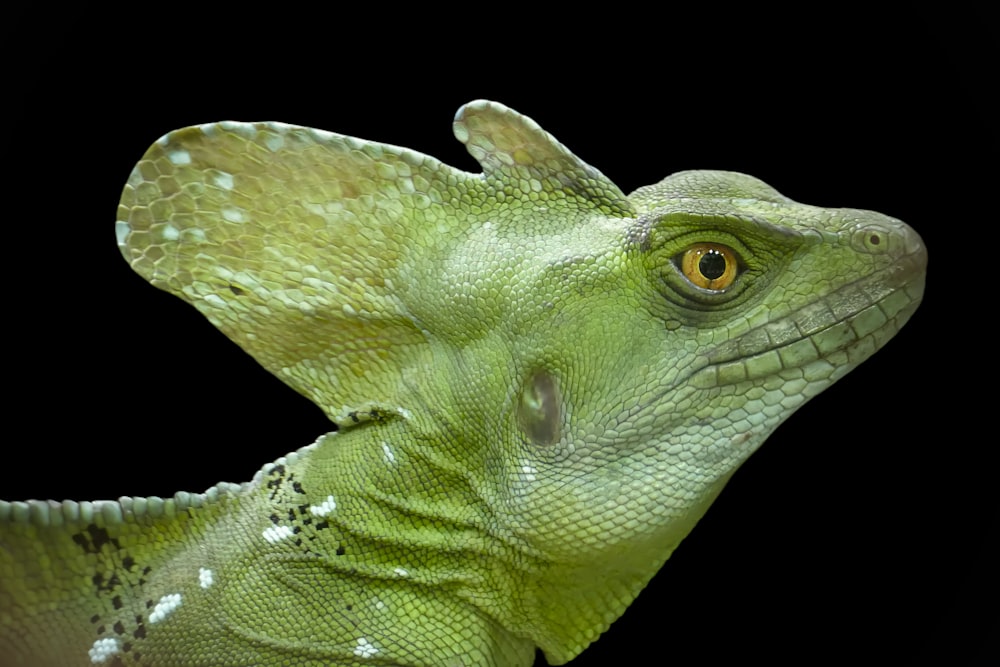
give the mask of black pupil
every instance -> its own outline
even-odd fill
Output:
[[[726,267],[726,260],[724,256],[717,251],[710,251],[701,257],[698,264],[699,270],[704,277],[710,280],[714,280],[719,278],[725,273]]]

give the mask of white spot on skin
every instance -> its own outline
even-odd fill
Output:
[[[137,187],[145,181],[145,180],[138,168],[134,168],[130,175],[127,181],[128,185],[134,188]]]
[[[120,652],[120,646],[117,638],[103,638],[95,641],[89,650],[88,653],[92,663],[97,664],[104,663],[112,656]]]
[[[357,645],[353,651],[355,655],[364,658],[368,658],[373,656],[378,653],[378,649],[374,645],[369,642],[367,638],[362,637],[357,639]]]
[[[384,455],[386,462],[391,464],[395,462],[395,457],[390,446],[384,440],[381,444]]]
[[[257,130],[252,124],[235,121],[223,121],[217,124],[224,130],[235,134],[249,140],[253,140],[257,134]]]
[[[172,164],[177,165],[187,165],[191,163],[191,156],[186,150],[178,149],[168,153],[167,157]]]
[[[236,223],[242,223],[246,221],[246,217],[243,210],[237,207],[230,205],[222,207],[221,214],[225,220]]]
[[[213,182],[218,187],[227,190],[232,190],[234,186],[234,180],[232,174],[218,170],[213,176]]]
[[[309,508],[311,513],[318,516],[325,516],[332,512],[336,509],[336,503],[332,495],[328,495],[325,501],[319,505],[313,505]]]
[[[168,224],[163,227],[162,234],[163,238],[168,241],[175,241],[179,238],[180,234],[178,229],[173,226]]]
[[[208,589],[214,582],[214,576],[212,570],[205,568],[199,568],[199,585],[204,589]]]
[[[279,135],[267,135],[264,142],[268,149],[273,152],[276,152],[284,146],[284,138]]]
[[[205,242],[207,239],[205,232],[200,228],[190,228],[185,231],[186,240],[193,241],[201,242]]]
[[[409,572],[405,569],[400,567],[398,567],[393,570],[395,574],[396,574],[401,577],[405,577],[409,576]]]
[[[125,221],[116,221],[115,226],[117,241],[119,246],[124,246],[128,235],[131,230],[129,224]]]
[[[274,544],[291,536],[294,534],[292,529],[287,526],[272,526],[263,531],[263,536],[267,542]]]
[[[182,595],[174,593],[162,596],[153,609],[149,616],[148,620],[150,624],[156,623],[163,620],[180,606],[182,602]]]
[[[525,481],[535,481],[536,477],[537,469],[530,465],[525,464],[521,466],[521,472],[523,476]]]

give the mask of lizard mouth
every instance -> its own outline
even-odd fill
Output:
[[[689,377],[688,383],[695,387],[708,388],[774,376],[784,370],[804,367],[814,363],[822,364],[827,377],[831,366],[856,365],[868,358],[898,332],[917,308],[923,295],[927,256],[923,246],[918,243],[916,249],[887,267],[860,280],[852,282],[793,312],[758,327],[711,350],[706,356],[707,364]]]

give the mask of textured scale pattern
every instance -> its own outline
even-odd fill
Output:
[[[784,418],[884,345],[908,318],[922,297],[926,254],[918,235],[898,220],[874,212],[802,206],[750,176],[727,172],[685,171],[627,195],[527,118],[497,103],[478,101],[460,109],[453,130],[483,170],[467,173],[406,149],[276,122],[207,124],[171,132],[149,147],[123,188],[116,229],[123,256],[147,280],[187,301],[269,370],[321,407],[339,429],[263,468],[252,481],[166,498],[126,498],[103,502],[0,501],[0,665],[278,665],[532,665],[537,646],[554,665],[574,658],[618,617],[693,527],[736,469]],[[719,249],[705,265],[680,260],[693,247]],[[713,290],[691,271],[706,271]]]

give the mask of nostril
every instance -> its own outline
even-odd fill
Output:
[[[851,234],[851,243],[856,251],[870,254],[884,254],[893,252],[893,230],[884,226],[868,223],[870,224],[858,225]]]
[[[924,256],[918,261],[926,262],[926,250],[919,235],[908,226],[897,220],[887,218],[882,220],[868,222],[855,226],[850,235],[850,241],[853,248],[859,252],[875,255],[887,255],[895,260],[908,256]]]

